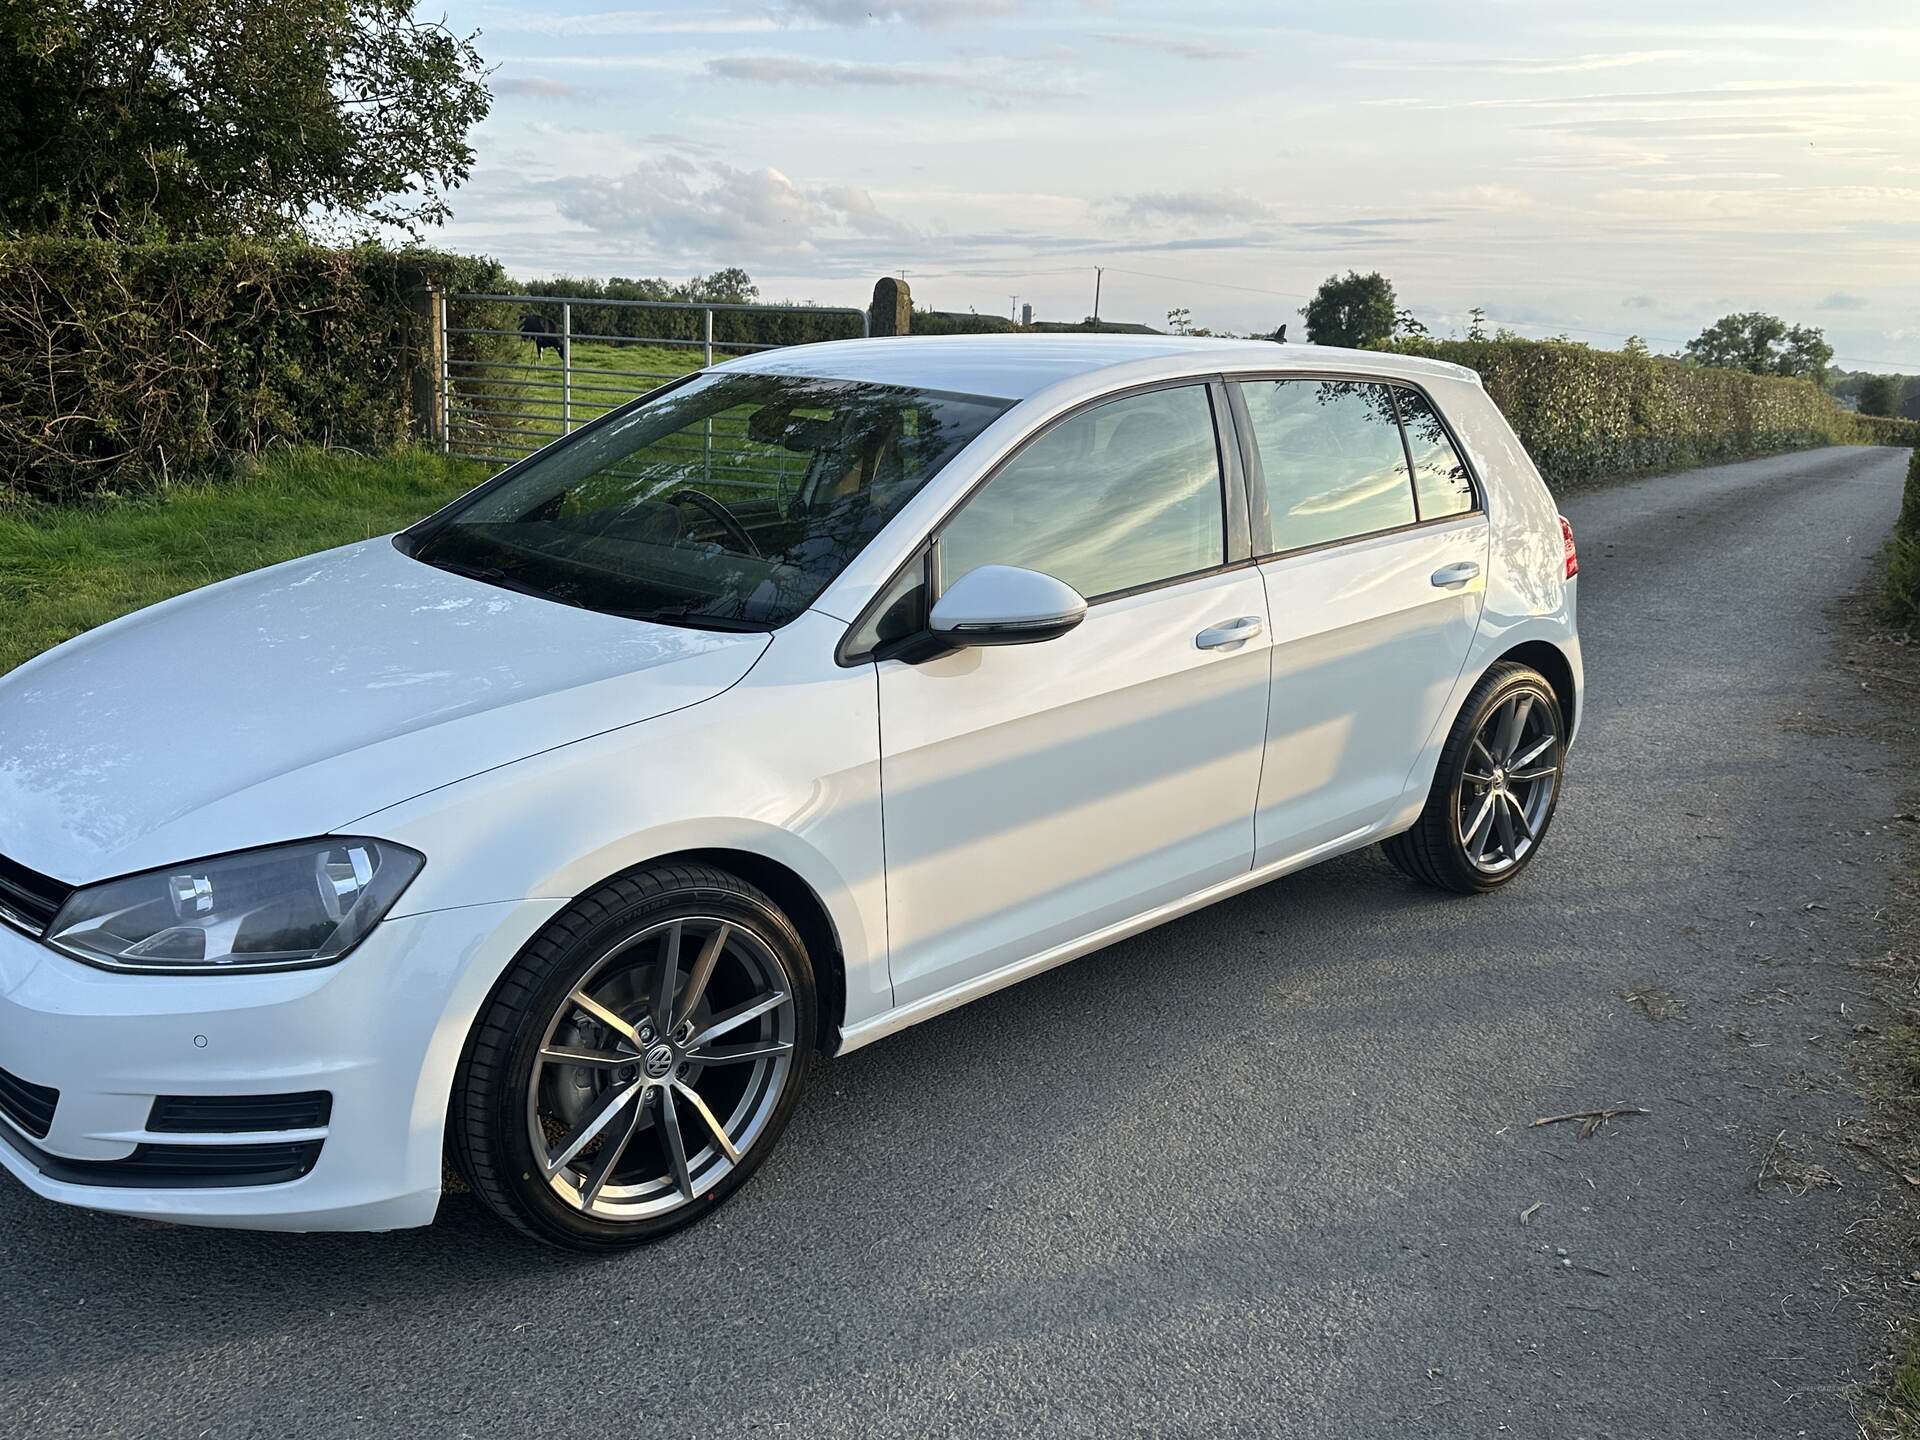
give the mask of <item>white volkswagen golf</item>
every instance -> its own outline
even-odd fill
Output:
[[[285,1229],[382,1229],[428,1223],[441,1199],[445,1155],[500,1217],[542,1241],[592,1251],[656,1238],[712,1208],[754,1172],[788,1123],[815,1052],[842,1053],[1278,875],[1375,841],[1407,875],[1454,892],[1494,891],[1526,868],[1548,831],[1581,704],[1572,539],[1537,472],[1472,372],[1403,356],[1220,341],[1027,336],[850,342],[773,351],[686,377],[543,449],[410,530],[246,575],[152,607],[57,648],[0,683],[0,1161],[31,1190],[60,1201],[154,1219]]]

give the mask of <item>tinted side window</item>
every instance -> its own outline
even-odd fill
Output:
[[[1051,429],[1019,453],[946,524],[940,539],[941,583],[944,588],[974,568],[991,563],[1019,566],[1054,575],[1091,599],[1218,566],[1225,558],[1223,486],[1210,401],[1203,386],[1183,386],[1131,396],[1094,407]]]
[[[1285,380],[1243,382],[1243,391],[1265,479],[1276,551],[1293,550],[1411,524],[1417,517],[1391,391],[1385,385],[1350,381]]]
[[[1468,471],[1453,446],[1439,415],[1423,394],[1407,389],[1395,390],[1413,466],[1413,475],[1420,519],[1427,520],[1465,513],[1474,509],[1474,495]]]

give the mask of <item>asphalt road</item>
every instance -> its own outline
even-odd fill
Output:
[[[1554,831],[1529,877],[1501,896],[1463,902],[1412,888],[1369,851],[1281,881],[822,1068],[779,1154],[731,1205],[682,1238],[610,1263],[573,1262],[516,1242],[460,1196],[431,1230],[373,1237],[267,1236],[167,1228],[65,1211],[0,1180],[0,1434],[12,1436],[615,1436],[1177,1432],[1352,1436],[1842,1436],[1883,1319],[1886,1175],[1846,1147],[1848,1042],[1870,987],[1845,962],[1886,948],[1868,917],[1892,884],[1903,754],[1861,716],[1859,680],[1837,670],[1835,599],[1859,584],[1895,513],[1903,452],[1846,448],[1698,471],[1574,497],[1591,704]],[[1624,1104],[1648,1108],[1582,1140],[1573,1124],[1530,1127],[1535,1117]]]

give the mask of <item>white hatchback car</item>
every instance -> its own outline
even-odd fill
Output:
[[[146,1218],[284,1229],[391,1229],[434,1217],[448,1153],[488,1206],[535,1238],[596,1250],[653,1238],[711,1209],[761,1163],[790,1118],[814,1051],[845,1052],[1213,901],[1375,840],[1405,873],[1454,891],[1491,891],[1524,868],[1547,833],[1581,702],[1572,538],[1535,469],[1472,372],[1404,356],[1223,341],[1028,336],[850,342],[773,351],[686,377],[545,448],[410,530],[232,579],[113,622],[0,680],[0,1160],[41,1196]]]

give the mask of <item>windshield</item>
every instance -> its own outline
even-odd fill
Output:
[[[782,626],[804,610],[906,501],[1012,402],[869,383],[766,374],[717,372],[705,375],[611,415],[532,457],[511,478],[481,487],[454,508],[400,536],[401,549],[420,561],[508,588],[607,613],[706,628],[763,630]]]

